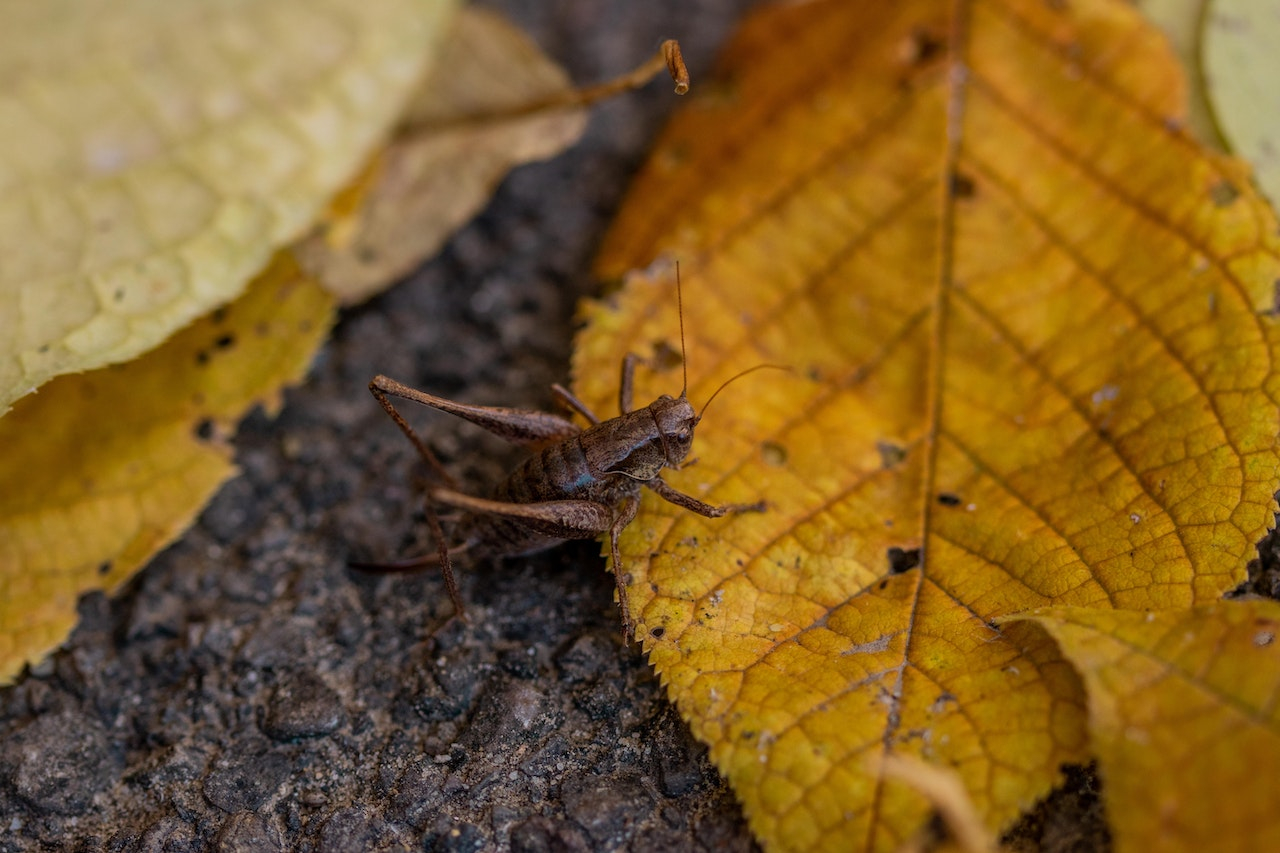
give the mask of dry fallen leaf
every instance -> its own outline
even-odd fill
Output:
[[[1137,0],[1136,4],[1147,18],[1162,29],[1186,71],[1187,131],[1201,142],[1224,151],[1227,147],[1213,119],[1201,65],[1201,45],[1207,0]]]
[[[77,596],[90,589],[114,589],[188,525],[206,501],[235,471],[226,437],[255,402],[276,410],[281,386],[299,380],[327,332],[333,313],[333,299],[286,260],[273,264],[239,300],[192,325],[141,359],[83,374],[60,377],[18,403],[0,423],[0,481],[11,486],[0,492],[0,684],[14,676],[25,661],[38,659],[63,640],[75,622]]]
[[[389,129],[425,68],[454,3],[437,0],[274,0],[251,3],[173,3],[166,0],[130,0],[99,7],[70,0],[0,0],[0,210],[0,410],[54,376],[126,360],[155,346],[191,319],[234,297],[277,249],[303,232]]]
[[[1255,170],[1258,183],[1274,204],[1280,202],[1280,99],[1274,83],[1280,71],[1280,55],[1276,48],[1280,33],[1280,15],[1274,5],[1253,0],[1204,0],[1207,9],[1202,20],[1203,32],[1200,58],[1213,118],[1234,152],[1248,160]]]
[[[1280,667],[1280,605],[1272,601],[1221,602],[1183,612],[1153,614],[1073,608],[1051,609],[1013,618],[1037,625],[1053,637],[1080,673],[1088,689],[1091,737],[1103,779],[1103,793],[1117,851],[1146,851],[1158,844],[1165,850],[1280,850],[1280,815],[1276,808],[1275,780],[1280,777]]]
[[[302,263],[345,303],[358,302],[389,285],[439,249],[448,236],[481,209],[499,181],[513,166],[555,155],[578,140],[587,118],[583,108],[562,108],[502,118],[500,114],[573,89],[567,75],[541,53],[526,36],[495,13],[468,8],[459,15],[439,60],[411,103],[404,122],[414,128],[398,137],[380,154],[354,200],[343,200],[345,208],[326,232],[307,239],[296,250]]]
[[[727,376],[761,362],[791,363],[796,374],[757,373],[724,391],[698,429],[698,465],[669,479],[679,488],[713,502],[768,500],[768,512],[709,521],[649,497],[621,543],[633,612],[651,659],[679,707],[742,799],[752,828],[769,849],[893,849],[929,818],[928,802],[866,770],[875,754],[906,754],[955,769],[988,827],[1002,828],[1056,783],[1061,763],[1087,760],[1083,687],[1051,643],[1015,647],[991,621],[1046,604],[1172,611],[1215,599],[1244,578],[1246,561],[1274,516],[1280,388],[1272,297],[1280,266],[1275,220],[1239,163],[1202,150],[1182,135],[1181,74],[1163,38],[1122,1],[897,4],[796,3],[754,14],[727,50],[721,84],[709,84],[664,134],[607,240],[599,266],[606,277],[641,268],[611,305],[593,306],[575,358],[576,387],[586,404],[609,412],[622,353],[672,346],[678,339],[671,259],[682,266],[691,400],[700,405]],[[679,371],[643,376],[637,397],[679,390]]]

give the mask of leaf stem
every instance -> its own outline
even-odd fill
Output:
[[[599,84],[566,90],[513,107],[493,111],[467,114],[443,120],[436,119],[421,123],[405,123],[396,134],[399,139],[406,136],[449,129],[456,127],[499,123],[547,112],[572,110],[586,107],[628,91],[642,88],[665,69],[675,83],[674,92],[679,95],[686,94],[690,87],[690,78],[678,42],[671,38],[662,43],[658,51],[646,61],[630,71]]]

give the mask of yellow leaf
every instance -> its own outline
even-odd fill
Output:
[[[299,236],[387,131],[424,70],[453,3],[440,0],[269,0],[233,3],[126,0],[99,7],[74,0],[0,0],[0,254],[0,409],[54,376],[126,360],[155,346],[183,324],[236,295],[279,247]]]
[[[767,512],[706,520],[649,496],[621,542],[632,610],[650,658],[682,712],[741,798],[753,830],[769,849],[894,849],[929,817],[926,799],[867,770],[876,754],[906,754],[955,769],[987,826],[1001,828],[1055,784],[1060,763],[1087,759],[1083,688],[1051,643],[1019,649],[991,624],[999,616],[1050,604],[1168,611],[1214,599],[1245,577],[1245,563],[1272,519],[1277,466],[1277,331],[1269,315],[1280,263],[1275,221],[1239,163],[1204,151],[1180,134],[1182,78],[1163,38],[1125,2],[1009,0],[945,4],[923,0],[900,4],[818,2],[769,8],[750,18],[726,52],[721,83],[702,86],[663,136],[606,241],[599,267],[607,277],[637,269],[614,302],[592,306],[574,358],[575,387],[586,404],[609,412],[621,355],[678,345],[672,259],[682,263],[690,397],[698,406],[730,375],[764,361],[793,364],[794,376],[762,371],[726,389],[700,424],[694,467],[669,477],[674,486],[711,502],[769,501]],[[679,371],[642,375],[637,400],[679,390]]]
[[[1280,660],[1280,603],[1259,600],[1219,603],[1184,612],[1155,614],[1075,608],[1050,609],[1012,618],[1037,624],[1053,637],[1080,674],[1088,690],[1091,738],[1103,778],[1103,792],[1117,851],[1146,851],[1157,844],[1161,850],[1280,850],[1280,815],[1277,811],[1275,781],[1280,775]]]
[[[359,302],[411,271],[423,259],[433,254],[451,233],[481,209],[499,180],[515,165],[552,156],[575,142],[586,125],[583,108],[546,110],[530,115],[487,118],[573,89],[566,74],[540,52],[529,39],[495,13],[467,8],[459,15],[432,74],[420,86],[404,121],[416,128],[398,137],[380,154],[370,175],[357,190],[356,209],[338,217],[327,233],[311,237],[296,249],[302,263],[345,303]]]
[[[1280,17],[1272,4],[1246,0],[1204,0],[1207,4],[1201,54],[1211,110],[1222,133],[1234,151],[1249,161],[1255,169],[1258,183],[1274,204],[1280,201],[1280,97],[1274,84],[1280,69],[1280,56],[1275,49],[1280,36]]]
[[[280,386],[299,380],[328,330],[334,300],[286,260],[273,264],[239,300],[190,326],[140,360],[79,375],[61,377],[19,403],[0,423],[0,483],[7,484],[0,494],[0,683],[12,677],[26,661],[40,657],[61,642],[75,622],[77,596],[93,588],[114,589],[187,526],[207,500],[234,471],[229,446],[223,438],[254,403],[276,409]]]

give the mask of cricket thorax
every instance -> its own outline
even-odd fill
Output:
[[[589,471],[596,477],[618,474],[634,480],[645,481],[653,479],[665,468],[679,464],[688,454],[692,439],[692,428],[697,419],[686,399],[663,396],[648,406],[625,414],[604,424],[590,428],[582,433],[580,439]]]

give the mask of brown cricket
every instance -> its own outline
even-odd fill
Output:
[[[676,398],[664,394],[643,408],[632,409],[634,373],[642,358],[629,352],[620,365],[619,416],[603,421],[562,385],[551,386],[558,400],[590,422],[585,429],[558,415],[533,410],[469,405],[427,394],[379,374],[369,385],[371,392],[444,484],[427,487],[426,513],[439,553],[389,564],[352,564],[367,569],[410,570],[438,563],[457,614],[464,610],[449,556],[464,551],[473,558],[520,556],[542,550],[572,539],[591,539],[608,532],[625,642],[631,641],[633,630],[619,550],[619,535],[637,513],[641,488],[645,486],[667,501],[711,519],[732,513],[763,510],[765,503],[712,505],[675,489],[660,477],[664,468],[679,469],[690,454],[695,429],[713,398],[732,381],[753,371],[777,365],[759,365],[734,376],[718,388],[697,413],[687,398],[687,367],[681,392]],[[458,492],[456,482],[391,402],[391,396],[407,399],[463,418],[509,441],[536,451],[530,458],[499,483],[488,500]],[[447,543],[435,506],[437,502],[463,511],[455,531],[460,541],[451,545]],[[682,302],[677,264],[677,297],[679,306],[682,366],[685,352]]]

